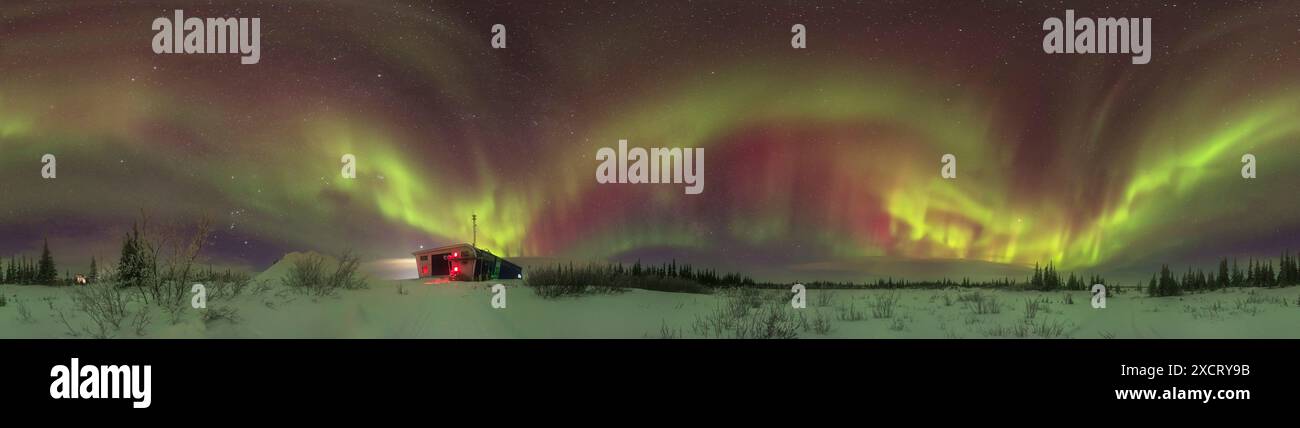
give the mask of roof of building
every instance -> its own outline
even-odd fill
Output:
[[[460,243],[439,247],[419,250],[411,253],[413,255],[431,254],[434,253],[447,252],[468,247],[473,248],[469,243]],[[480,248],[478,251],[482,251]]]

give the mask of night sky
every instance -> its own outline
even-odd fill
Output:
[[[1161,264],[1204,264],[1223,256],[1274,256],[1300,244],[1300,3],[1014,2],[595,2],[207,2],[5,2],[0,7],[0,254],[35,254],[47,236],[61,269],[87,265],[91,256],[115,261],[122,235],[143,209],[158,222],[191,222],[205,215],[216,224],[209,261],[261,269],[289,251],[357,249],[367,260],[401,259],[417,248],[471,240],[470,214],[479,215],[479,245],[506,256],[628,260],[676,258],[728,268],[812,279],[833,273],[962,275],[964,269],[1017,268],[1051,260],[1067,270],[1149,273]],[[241,66],[238,55],[159,55],[152,52],[150,22],[179,8],[189,17],[261,17],[261,63]],[[1050,55],[1043,52],[1043,19],[1063,16],[1069,7],[1080,17],[1151,17],[1154,41],[1150,64],[1133,65],[1128,54]],[[703,147],[706,153],[704,194],[685,195],[681,184],[597,184],[595,152],[623,140],[636,147]],[[359,159],[356,180],[342,180],[340,157],[349,152]],[[949,152],[958,158],[958,178],[940,178],[940,157]],[[41,179],[41,154],[57,155],[58,178]],[[1243,153],[1258,157],[1258,179],[1240,178]],[[808,27],[808,49],[790,48],[793,24]],[[507,26],[507,49],[492,49],[490,27]]]

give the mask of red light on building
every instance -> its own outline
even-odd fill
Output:
[[[457,272],[458,273],[460,271],[459,266],[454,266],[453,268],[453,272]]]

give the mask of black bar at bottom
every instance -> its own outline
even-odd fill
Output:
[[[758,405],[762,402],[824,406],[836,403],[872,403],[872,407],[920,403],[966,406],[1100,405],[1148,409],[1153,406],[1217,410],[1242,406],[1274,408],[1296,403],[1300,341],[1260,340],[862,340],[730,341],[674,340],[150,340],[128,341],[60,340],[4,340],[0,358],[7,372],[0,395],[7,408],[20,411],[103,410],[153,413],[201,409],[246,412],[289,412],[310,408],[363,412],[375,408],[418,411],[432,405],[461,408],[491,406],[503,398],[537,406],[578,401],[585,406],[606,402],[616,406],[657,402],[671,409],[684,403]],[[52,399],[52,367],[69,366],[73,357],[82,365],[150,365],[150,407],[134,410],[131,399]],[[1117,398],[1117,390],[1154,391],[1155,397]],[[1191,390],[1209,390],[1216,395],[1207,401],[1187,394]]]

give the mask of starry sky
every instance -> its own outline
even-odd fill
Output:
[[[209,261],[261,269],[290,251],[357,251],[370,260],[401,260],[416,248],[471,240],[470,215],[479,216],[479,246],[510,257],[630,260],[676,258],[780,279],[1014,271],[1049,260],[1068,270],[1147,273],[1164,263],[1186,265],[1300,248],[1300,4],[1292,2],[877,2],[801,1],[619,2],[533,1],[395,2],[378,1],[164,2],[5,1],[0,7],[0,255],[36,252],[46,237],[63,267],[87,265],[91,256],[115,260],[123,233],[142,210],[160,224],[210,218],[216,227],[208,252]],[[1128,55],[1049,55],[1042,51],[1043,19],[1064,16],[1067,7],[1081,17],[1151,17],[1154,37],[1151,64],[1133,66]],[[177,9],[192,17],[261,17],[261,63],[241,66],[238,55],[156,55],[150,22]],[[698,147],[706,149],[704,194],[685,195],[681,184],[597,184],[595,152],[623,138],[633,147]],[[940,158],[947,152],[958,157],[958,178],[942,180]],[[340,157],[347,152],[358,158],[357,179],[342,179]],[[41,154],[57,155],[58,178],[41,179]],[[1258,179],[1240,178],[1243,153],[1258,157]],[[793,24],[807,26],[807,49],[790,48]],[[490,47],[493,24],[507,26],[507,49]]]

